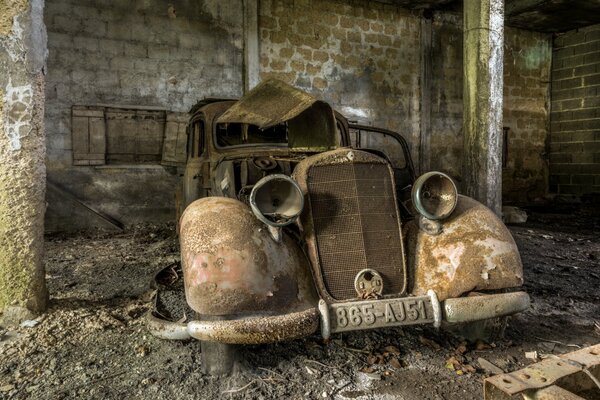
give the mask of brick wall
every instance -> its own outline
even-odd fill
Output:
[[[528,204],[541,200],[547,193],[548,167],[547,143],[549,132],[549,124],[551,53],[551,35],[510,28],[505,28],[504,65],[504,97],[503,126],[509,128],[507,139],[507,158],[503,173],[503,196],[505,200],[522,204]]]
[[[398,131],[409,141],[414,159],[419,157],[421,126],[421,32],[423,20],[416,14],[398,7],[365,1],[311,0],[262,0],[259,19],[261,39],[261,77],[278,77],[330,101],[338,111],[350,118]],[[508,160],[503,172],[503,193],[505,201],[517,203],[531,202],[545,195],[548,172],[545,145],[548,129],[549,82],[551,36],[522,30],[507,28],[505,32],[505,78],[504,125],[510,128],[508,142]],[[430,168],[448,172],[461,184],[462,131],[462,22],[460,14],[435,13],[432,23],[431,46],[432,67],[430,132]]]
[[[352,120],[368,123],[401,132],[413,146],[417,141],[419,133],[419,101],[420,19],[418,15],[399,7],[370,1],[314,0],[261,0],[259,20],[261,47],[261,78],[276,77],[308,91],[328,101],[339,111]]]
[[[119,166],[101,168],[73,166],[71,126],[71,109],[73,105],[132,105],[169,111],[187,112],[196,101],[206,96],[239,97],[242,90],[242,0],[232,0],[225,4],[219,0],[173,0],[168,2],[153,0],[131,2],[114,0],[45,0],[45,21],[48,33],[48,51],[46,86],[46,116],[48,177],[81,200],[127,223],[149,220],[174,221],[174,195],[178,177],[157,164],[131,167]],[[49,229],[92,226],[99,222],[91,213],[62,205],[66,198],[50,193],[47,225]]]
[[[505,27],[503,125],[509,128],[507,159],[503,171],[503,202],[526,204],[541,198],[546,194],[548,170],[545,144],[548,134],[549,76],[551,61],[551,35]],[[431,151],[435,156],[431,158],[431,168],[448,172],[460,182],[463,140],[462,133],[462,94],[463,86],[462,49],[462,21],[459,15],[436,13],[432,25],[432,60],[433,76],[431,102]]]
[[[553,54],[550,171],[550,190],[555,193],[579,196],[592,193],[600,193],[600,24],[585,28],[568,32],[555,38]]]

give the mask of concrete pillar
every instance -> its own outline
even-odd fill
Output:
[[[259,83],[260,66],[259,61],[260,56],[258,19],[259,17],[259,5],[258,0],[243,0],[244,14],[244,93],[253,88]]]
[[[421,84],[420,125],[420,140],[418,156],[418,160],[415,160],[418,175],[422,174],[431,170],[431,115],[432,117],[431,99],[433,75],[432,69],[433,63],[432,40],[432,20],[433,16],[430,12],[426,12],[421,20],[421,51],[420,80]]]
[[[468,195],[478,200],[500,215],[502,202],[502,172],[501,168],[502,154],[503,65],[503,50],[504,0],[464,0],[463,45],[464,70],[463,97],[463,128],[464,134],[463,175],[464,181],[463,190]]]
[[[32,316],[46,308],[48,298],[43,263],[43,230],[45,206],[45,137],[43,124],[44,112],[44,66],[47,52],[45,27],[43,21],[44,0],[15,0],[4,3],[0,11],[0,324],[7,325]]]

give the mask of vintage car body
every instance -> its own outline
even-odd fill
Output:
[[[188,157],[178,206],[183,212],[178,222],[187,303],[199,316],[188,322],[171,322],[149,315],[150,330],[157,336],[174,339],[195,338],[204,341],[232,344],[255,344],[288,340],[320,332],[326,340],[335,332],[401,325],[471,322],[506,316],[528,308],[529,295],[516,289],[523,283],[522,265],[517,247],[507,228],[493,212],[471,198],[457,195],[453,181],[443,173],[432,172],[416,180],[406,141],[394,132],[352,124],[331,109],[329,105],[279,81],[265,81],[238,101],[201,102],[193,111],[189,126]],[[274,143],[250,143],[257,138]]]

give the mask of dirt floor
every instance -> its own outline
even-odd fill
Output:
[[[586,212],[566,210],[549,214],[530,210],[528,223],[510,227],[520,249],[525,267],[525,288],[533,298],[531,310],[512,318],[504,339],[491,343],[468,344],[429,327],[420,327],[359,332],[337,336],[326,345],[317,336],[287,343],[240,348],[244,360],[239,373],[232,377],[216,378],[201,373],[200,343],[196,341],[181,342],[160,340],[148,334],[142,317],[151,303],[153,275],[160,269],[179,262],[177,241],[173,226],[146,226],[115,234],[102,233],[72,236],[51,236],[47,238],[47,278],[51,295],[50,310],[38,319],[15,330],[0,329],[0,399],[51,399],[82,398],[123,399],[138,398],[161,399],[236,398],[267,399],[285,397],[291,399],[319,398],[354,399],[478,399],[482,397],[482,379],[490,373],[485,360],[505,371],[519,369],[535,361],[525,358],[525,352],[536,351],[540,354],[559,354],[600,342],[600,287],[600,220]]]

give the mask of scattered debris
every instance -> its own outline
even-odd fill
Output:
[[[502,206],[502,215],[504,223],[509,224],[521,224],[527,222],[527,218],[528,218],[527,214],[524,210],[517,207],[511,206]]]
[[[35,320],[27,320],[23,321],[20,325],[21,327],[30,328],[34,327],[39,324],[40,321],[33,319]]]
[[[529,352],[525,352],[525,358],[533,360],[537,360],[538,358],[538,352],[536,351],[533,351]]]
[[[420,334],[419,339],[420,343],[429,347],[437,351],[441,349],[441,346],[435,341],[431,339],[429,339],[421,335]]]
[[[410,327],[334,335],[328,344],[314,337],[268,346],[241,347],[247,368],[237,376],[215,379],[202,374],[200,341],[180,342],[161,341],[147,334],[142,317],[148,309],[152,291],[149,284],[159,270],[178,261],[177,238],[174,227],[159,226],[122,233],[51,236],[46,241],[48,282],[51,297],[50,308],[42,322],[32,329],[21,327],[13,331],[0,330],[0,389],[0,398],[14,399],[95,398],[118,400],[125,398],[149,398],[160,400],[179,398],[320,398],[325,390],[330,398],[367,398],[370,392],[383,390],[392,398],[455,398],[473,400],[481,398],[481,379],[485,372],[476,358],[483,356],[505,371],[513,371],[531,363],[524,355],[525,351],[536,350],[540,353],[565,352],[584,343],[598,343],[600,331],[598,313],[600,276],[595,273],[600,252],[596,226],[585,218],[574,228],[569,227],[573,216],[569,215],[551,228],[533,211],[525,226],[510,227],[525,263],[526,288],[534,300],[530,310],[510,320],[505,339],[490,344],[482,341],[471,344],[444,338],[429,327]],[[367,356],[376,354],[383,355],[384,363],[371,365],[366,362]],[[223,391],[239,389],[253,381],[252,385],[238,392],[223,395]],[[137,346],[145,346],[148,354],[138,358]],[[452,355],[458,363],[451,362],[455,370],[446,368],[447,361]],[[540,234],[551,234],[557,241],[543,239]],[[569,270],[561,271],[558,263],[569,264]],[[172,316],[177,321],[186,311],[179,314]],[[597,255],[596,261],[589,258],[590,253]],[[67,261],[65,254],[77,255]]]
[[[480,357],[476,360],[481,367],[483,369],[488,373],[494,375],[504,373],[504,371],[500,368],[494,364],[482,357]]]

